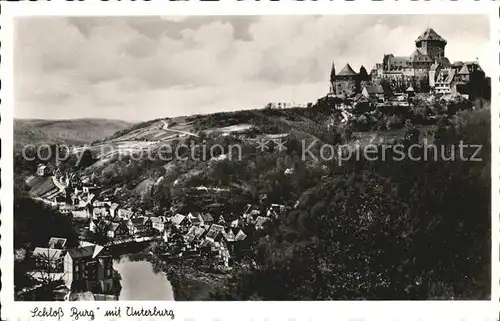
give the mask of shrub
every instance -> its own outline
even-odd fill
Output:
[[[386,124],[387,129],[391,130],[392,129],[398,129],[403,127],[403,120],[399,117],[395,115],[388,117]]]

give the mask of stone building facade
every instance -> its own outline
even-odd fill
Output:
[[[428,78],[431,67],[435,62],[449,68],[451,64],[445,56],[445,47],[447,42],[431,28],[424,31],[415,41],[416,49],[408,56],[396,56],[389,54],[384,55],[382,63],[376,64],[372,70],[371,75],[376,78],[396,79],[400,78],[413,79],[419,80]]]
[[[332,65],[330,77],[330,93],[334,95],[349,97],[353,96],[356,94],[360,93],[361,89],[363,85],[371,80],[371,76],[367,74],[366,70],[362,65],[359,72],[360,73],[356,73],[351,66],[347,63],[341,71],[336,75],[334,63]]]
[[[360,93],[361,88],[365,85],[379,84],[383,82],[387,83],[393,92],[404,92],[409,88],[418,92],[431,92],[439,94],[463,94],[472,97],[484,97],[484,92],[489,90],[488,81],[478,62],[464,62],[458,61],[452,64],[446,56],[445,51],[447,41],[431,28],[427,28],[415,41],[415,50],[408,56],[396,56],[392,54],[385,54],[381,63],[376,63],[369,75],[355,72],[348,63],[337,75],[333,64],[330,77],[330,94],[340,96],[351,97],[356,94]]]
[[[392,86],[404,83],[403,87],[408,86],[410,84],[420,92],[431,92],[439,94],[465,94],[474,97],[481,95],[485,81],[485,75],[478,62],[464,62],[458,61],[452,64],[445,54],[445,48],[448,42],[431,28],[427,28],[415,41],[416,50],[409,56],[401,57],[397,57],[391,54],[384,55],[382,63],[376,64],[372,69],[371,74],[374,79],[384,79],[390,82]],[[400,90],[403,88],[396,88]]]

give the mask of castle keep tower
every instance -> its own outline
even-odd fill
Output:
[[[332,68],[330,77],[331,87],[330,92],[337,95],[344,95],[348,97],[352,96],[355,93],[357,85],[359,82],[358,78],[358,74],[357,74],[348,63],[338,74],[335,74],[335,69],[332,63]]]
[[[445,57],[445,48],[447,41],[437,34],[432,28],[428,28],[417,38],[415,42],[418,49],[423,55],[427,55],[433,60]]]

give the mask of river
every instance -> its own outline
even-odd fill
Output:
[[[162,272],[156,273],[153,271],[153,267],[151,263],[145,260],[139,260],[133,259],[133,256],[125,255],[113,260],[113,266],[120,274],[122,278],[121,283],[122,289],[119,298],[120,301],[131,300],[155,300],[159,301],[166,300],[174,300],[173,291],[170,283],[166,277]]]

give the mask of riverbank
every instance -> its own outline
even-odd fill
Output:
[[[193,259],[172,260],[166,261],[152,254],[147,257],[153,265],[154,269],[158,271],[164,271],[171,285],[175,301],[205,301],[212,300],[212,294],[222,287],[228,281],[228,275],[223,273],[209,272],[205,272],[200,269],[200,265]]]
[[[227,275],[221,275],[199,271],[193,268],[188,268],[187,273],[183,273],[180,277],[176,277],[177,282],[171,282],[175,300],[178,301],[204,301],[213,300],[211,294],[217,291],[227,280]]]

